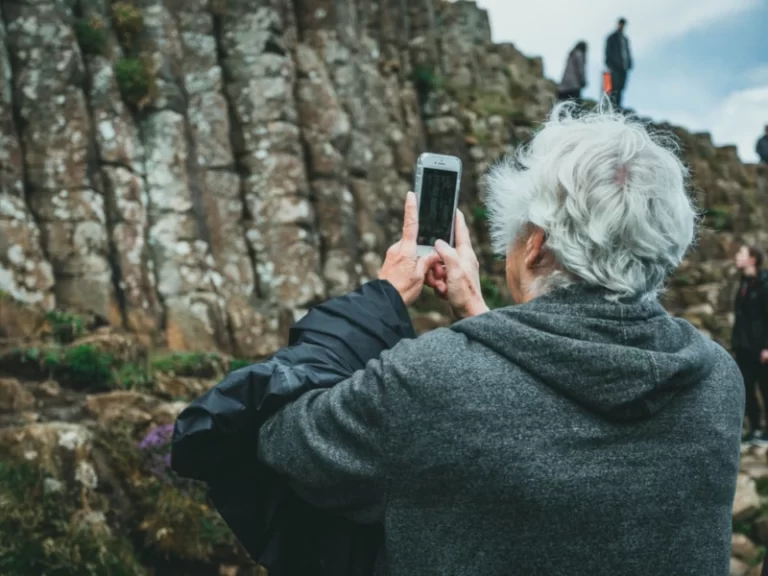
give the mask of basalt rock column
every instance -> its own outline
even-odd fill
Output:
[[[54,307],[55,300],[53,293],[54,278],[51,266],[42,251],[40,233],[25,200],[23,156],[17,134],[14,119],[13,102],[12,71],[5,44],[5,26],[0,18],[0,287],[12,297],[22,302],[40,306],[48,310]]]
[[[315,228],[315,214],[309,195],[309,187],[294,95],[295,67],[285,38],[290,26],[280,5],[267,1],[228,0],[219,16],[221,63],[225,76],[225,87],[236,128],[234,140],[237,165],[244,175],[243,190],[247,220],[247,238],[254,255],[259,296],[272,305],[298,310],[325,297],[326,292],[320,269],[320,243]]]
[[[114,32],[108,0],[81,0],[80,9],[88,26],[101,31],[105,42],[101,53],[92,53],[85,49],[83,56],[87,70],[88,100],[93,128],[92,135],[97,153],[110,230],[113,273],[118,282],[121,308],[126,328],[149,341],[156,338],[162,316],[157,290],[154,267],[147,240],[148,231],[147,194],[144,170],[144,150],[134,118],[127,106],[123,103],[113,68],[123,55]]]
[[[174,17],[161,0],[141,0],[143,26],[141,48],[151,62],[150,71],[156,87],[153,101],[143,113],[140,129],[145,151],[145,168],[148,192],[149,242],[156,267],[158,290],[165,307],[167,340],[170,347],[176,349],[231,349],[231,344],[226,315],[226,302],[219,292],[223,282],[207,240],[207,225],[203,212],[202,189],[191,148],[186,113],[186,100],[180,78],[183,58],[183,48]]]
[[[58,306],[95,314],[116,324],[121,321],[113,286],[111,270],[107,259],[108,247],[104,197],[96,191],[92,177],[94,159],[90,138],[91,124],[82,87],[84,71],[79,49],[71,26],[71,12],[65,3],[41,0],[15,0],[3,2],[2,9],[7,31],[7,42],[13,69],[14,98],[24,153],[28,202],[42,232],[43,247],[50,260],[55,277],[54,289]]]

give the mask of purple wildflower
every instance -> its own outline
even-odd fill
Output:
[[[154,427],[149,431],[139,444],[139,448],[144,454],[147,467],[151,473],[160,478],[166,480],[170,480],[170,446],[173,430],[173,424]]]
[[[145,450],[167,446],[170,442],[174,428],[173,424],[166,424],[168,425],[157,426],[151,429],[140,443],[138,447],[142,450]]]

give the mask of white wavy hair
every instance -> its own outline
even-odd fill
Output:
[[[528,225],[539,226],[546,235],[545,247],[559,264],[528,288],[536,293],[561,285],[578,282],[609,289],[611,300],[634,296],[655,297],[669,274],[677,267],[694,239],[698,213],[686,190],[688,171],[675,154],[676,142],[672,137],[651,133],[640,121],[614,112],[604,101],[596,112],[574,115],[576,108],[571,102],[556,105],[544,126],[527,146],[520,149],[514,158],[504,160],[489,171],[487,182],[487,205],[494,251],[503,256]]]

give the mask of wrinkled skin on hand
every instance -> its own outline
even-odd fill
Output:
[[[418,221],[418,211],[416,197],[413,192],[408,192],[406,197],[403,229],[401,239],[390,247],[387,251],[385,260],[379,274],[379,279],[389,281],[398,291],[406,305],[411,305],[419,296],[423,288],[427,271],[439,262],[440,257],[436,252],[419,258],[417,251]]]
[[[489,310],[482,297],[479,270],[479,262],[472,246],[470,234],[464,217],[461,211],[457,211],[455,225],[455,249],[439,239],[435,247],[440,258],[440,262],[433,263],[427,273],[426,284],[432,288],[438,296],[448,301],[455,317],[464,318],[475,316],[484,313]]]

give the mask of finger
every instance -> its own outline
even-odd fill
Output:
[[[406,194],[402,238],[403,242],[411,243],[415,244],[417,240],[418,230],[418,211],[416,197],[414,193],[410,191]]]
[[[438,240],[435,245],[436,250],[445,265],[446,269],[460,265],[459,255],[455,249],[442,240]]]
[[[425,284],[434,290],[439,297],[444,298],[447,296],[447,283],[443,280],[435,278],[433,270],[435,269],[430,269],[425,279]]]
[[[455,221],[455,244],[458,251],[472,250],[472,245],[470,233],[464,216],[462,211],[458,210],[457,209]]]
[[[440,256],[436,252],[432,252],[418,259],[417,264],[417,275],[422,277],[426,275],[428,271],[432,269],[432,267],[438,265],[440,262]]]
[[[447,272],[443,263],[440,261],[431,267],[431,271],[435,278],[439,280],[444,280],[447,276]]]

